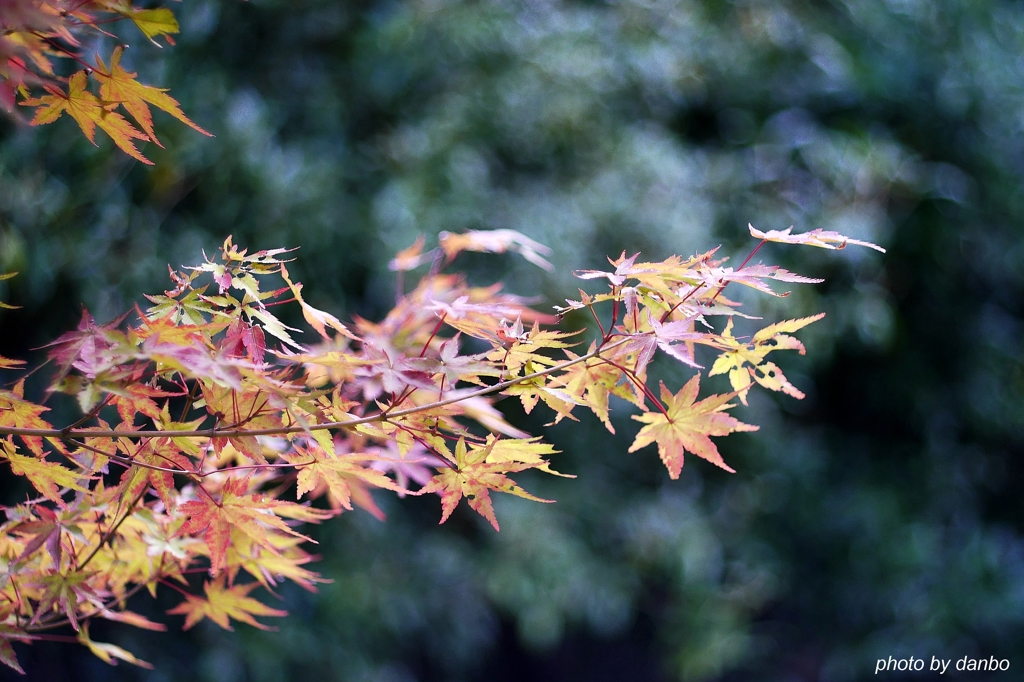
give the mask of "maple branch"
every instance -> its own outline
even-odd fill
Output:
[[[199,386],[199,381],[193,383],[192,387],[188,391],[184,407],[179,421],[184,421],[191,409],[196,397],[196,391]]]
[[[624,338],[609,345],[603,345],[587,354],[529,374],[504,381],[452,398],[393,412],[382,412],[361,418],[307,425],[250,429],[229,429],[217,428],[175,431],[157,430],[139,430],[135,431],[113,430],[47,429],[0,426],[0,435],[39,437],[67,440],[89,437],[102,438],[151,438],[155,437],[184,438],[287,435],[315,431],[343,429],[369,423],[374,423],[427,411],[476,397],[485,396],[533,379],[551,374],[595,357],[605,350],[610,350],[626,343],[630,338]],[[131,464],[173,473],[189,473],[182,470],[172,470],[125,460]],[[99,452],[120,463],[124,458],[104,452]]]
[[[602,335],[603,343],[606,343],[611,337],[618,318],[619,306],[619,286],[612,286],[611,293],[613,297],[612,308],[612,313],[610,323],[607,332]],[[603,326],[599,324],[603,332]]]
[[[447,317],[447,312],[443,312],[429,337],[423,346],[418,357],[423,357],[429,347],[430,344],[442,327]]]

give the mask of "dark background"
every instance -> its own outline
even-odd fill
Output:
[[[440,528],[438,500],[378,498],[390,517],[382,524],[358,510],[315,529],[327,584],[315,595],[285,586],[279,632],[201,627],[159,634],[97,624],[92,635],[130,649],[157,668],[108,667],[79,646],[48,643],[15,646],[30,679],[255,682],[296,679],[379,680],[593,680],[848,681],[871,677],[879,657],[1008,657],[1012,670],[975,679],[1017,679],[1024,660],[1024,549],[1021,494],[1024,379],[1021,349],[1024,309],[1024,5],[1008,2],[943,3],[920,0],[689,2],[422,1],[190,0],[173,7],[183,26],[177,47],[158,50],[125,26],[126,59],[148,83],[169,87],[190,117],[217,137],[208,139],[158,113],[157,130],[167,149],[144,148],[156,167],[137,164],[104,141],[93,148],[68,119],[39,129],[0,120],[0,270],[23,273],[0,285],[0,298],[24,309],[0,312],[0,354],[23,358],[77,323],[82,305],[105,321],[166,285],[166,264],[197,264],[229,234],[251,249],[301,245],[293,270],[312,304],[342,316],[380,317],[394,298],[394,280],[384,266],[395,250],[443,230],[514,228],[554,248],[557,270],[550,275],[508,256],[466,261],[476,279],[503,277],[510,290],[558,302],[577,293],[572,268],[596,267],[625,249],[655,260],[719,245],[741,260],[753,245],[746,228],[832,229],[886,246],[888,254],[851,248],[839,253],[769,244],[757,257],[828,281],[778,301],[750,302],[768,320],[826,312],[826,318],[801,333],[810,353],[781,362],[807,400],[758,395],[736,415],[763,428],[721,441],[734,476],[690,457],[680,480],[672,483],[652,450],[627,454],[636,426],[619,409],[613,438],[591,417],[546,432],[561,451],[555,466],[577,480],[524,478],[526,487],[558,504],[499,499],[500,535],[465,508]],[[179,601],[169,593],[131,606],[156,615]],[[511,420],[538,433],[543,421],[504,404]],[[658,370],[677,385],[687,375],[667,364]]]

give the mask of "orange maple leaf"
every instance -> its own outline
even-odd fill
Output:
[[[292,530],[281,517],[297,518],[308,521],[326,518],[333,514],[269,498],[259,493],[245,494],[249,484],[249,478],[229,478],[223,485],[219,503],[204,491],[199,499],[183,503],[178,510],[188,518],[178,531],[178,535],[189,535],[204,532],[204,540],[210,551],[210,574],[217,574],[224,566],[233,528],[247,536],[255,543],[273,553],[278,551],[269,536],[273,529],[310,541],[307,537]]]
[[[665,413],[652,411],[639,415],[633,415],[633,419],[647,424],[638,433],[628,452],[633,452],[652,443],[657,443],[660,457],[665,464],[672,479],[678,479],[682,468],[684,452],[689,451],[730,472],[735,472],[723,460],[715,444],[710,440],[709,436],[724,436],[736,431],[756,431],[759,427],[741,422],[723,412],[734,406],[728,402],[736,394],[723,394],[713,395],[699,402],[695,402],[699,389],[700,374],[697,374],[674,395],[662,382],[660,390],[662,400],[667,408]]]
[[[264,630],[275,629],[257,622],[253,616],[271,616],[280,617],[288,615],[286,611],[271,608],[253,598],[246,596],[260,583],[252,583],[225,588],[223,577],[212,582],[205,582],[204,587],[206,598],[186,594],[186,601],[166,613],[184,615],[186,619],[183,629],[187,630],[205,618],[209,618],[224,629],[233,630],[229,622],[230,618]]]
[[[52,429],[51,425],[39,416],[44,412],[49,411],[49,408],[41,406],[24,399],[24,379],[20,379],[15,385],[11,391],[0,390],[0,427],[9,427],[29,429]],[[37,436],[20,435],[19,437],[38,458],[44,458],[43,439]],[[60,452],[65,453],[66,449],[60,440],[49,438],[49,442]]]
[[[21,105],[39,107],[30,125],[42,125],[57,121],[65,110],[77,123],[89,141],[95,144],[95,130],[98,126],[109,135],[120,149],[134,158],[148,165],[154,165],[134,147],[133,139],[149,139],[147,135],[138,130],[119,114],[112,111],[91,92],[86,89],[87,81],[86,71],[79,71],[69,78],[69,91],[65,93],[59,89],[51,86],[45,86],[50,95],[24,100]]]
[[[113,50],[109,71],[97,54],[97,61],[100,67],[93,75],[101,83],[100,96],[106,102],[118,102],[124,107],[153,142],[162,147],[155,134],[150,110],[147,104],[157,107],[197,131],[208,136],[213,136],[190,120],[181,110],[177,101],[166,94],[167,89],[149,86],[139,83],[134,72],[128,72],[119,64],[124,48],[119,46]]]

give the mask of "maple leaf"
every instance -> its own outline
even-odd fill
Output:
[[[0,356],[0,369],[8,369],[17,368],[21,365],[25,365],[25,361],[12,359],[2,356]]]
[[[310,592],[317,592],[316,583],[328,583],[333,581],[322,578],[319,574],[301,567],[315,558],[297,547],[303,540],[289,536],[277,535],[272,539],[277,550],[277,554],[264,551],[257,545],[243,537],[229,548],[227,560],[227,576],[228,584],[234,584],[238,571],[243,569],[251,575],[268,590],[282,579],[289,579]]]
[[[253,363],[257,365],[263,365],[266,351],[266,340],[262,329],[258,326],[250,324],[240,318],[236,318],[229,327],[220,345],[221,349],[231,357],[246,357]]]
[[[62,521],[54,511],[42,505],[37,505],[33,510],[38,517],[38,519],[19,522],[13,530],[20,535],[32,536],[16,561],[21,562],[29,557],[44,544],[55,568],[60,569],[62,552],[61,539],[63,528]]]
[[[443,231],[438,236],[438,241],[449,262],[461,251],[501,253],[508,251],[518,252],[528,261],[548,271],[553,271],[555,267],[542,256],[552,253],[549,248],[529,238],[517,231],[508,229],[496,230],[470,230],[460,234]]]
[[[626,259],[624,251],[617,260],[608,259],[611,264],[616,266],[615,272],[611,273],[595,270],[578,270],[573,272],[574,276],[584,279],[606,278],[614,286],[620,286],[624,284],[626,280],[639,274],[651,272],[651,270],[642,266],[639,268],[634,268],[635,260],[640,256],[639,252]]]
[[[134,158],[148,165],[154,164],[139,152],[131,140],[137,139],[146,140],[150,138],[135,128],[119,114],[111,111],[92,93],[86,89],[87,81],[86,71],[79,71],[69,78],[69,89],[66,93],[52,86],[45,86],[50,95],[24,100],[21,105],[39,107],[30,125],[41,125],[55,122],[65,110],[76,121],[88,140],[95,144],[95,130],[97,126],[109,135],[120,149]]]
[[[256,543],[272,552],[277,551],[268,536],[272,528],[311,542],[307,537],[294,531],[282,520],[281,516],[301,517],[305,520],[317,520],[329,517],[330,513],[272,499],[258,493],[246,494],[249,484],[249,478],[229,478],[224,482],[219,502],[202,490],[199,499],[188,501],[179,506],[179,510],[186,518],[177,535],[190,535],[204,532],[204,540],[210,551],[210,574],[217,574],[225,565],[226,554],[231,541],[232,529],[242,533]]]
[[[97,615],[105,619],[130,625],[143,629],[160,632],[168,630],[165,624],[155,622],[139,614],[127,610],[113,611],[105,608],[99,610]]]
[[[688,451],[701,457],[730,472],[735,472],[723,460],[715,444],[710,440],[710,436],[724,436],[734,432],[759,430],[757,426],[746,424],[723,412],[734,406],[728,402],[734,394],[713,395],[695,403],[699,390],[700,374],[696,374],[674,396],[662,382],[659,390],[667,412],[653,411],[632,417],[646,424],[638,433],[628,452],[634,452],[647,445],[655,442],[672,479],[677,479],[681,473],[684,453]]]
[[[499,461],[490,461],[489,456],[493,450],[495,441],[489,441],[488,447],[475,447],[471,450],[467,449],[465,438],[460,437],[453,456],[442,451],[455,467],[443,469],[415,494],[437,492],[442,498],[442,517],[440,523],[445,523],[462,498],[466,497],[471,508],[489,521],[496,530],[500,530],[489,494],[490,490],[507,493],[538,502],[553,502],[535,496],[525,491],[504,474],[521,471],[531,468],[544,468],[548,464],[533,452],[527,451],[523,458],[533,461],[513,461],[508,450],[502,450]]]
[[[56,605],[63,611],[73,629],[79,631],[78,618],[81,602],[103,604],[96,592],[89,582],[92,575],[84,572],[73,572],[68,574],[54,573],[39,576],[37,580],[32,582],[32,586],[43,589],[36,612],[29,624],[34,625],[38,622],[39,618],[48,612]]]
[[[433,250],[425,254],[421,252],[425,242],[425,237],[421,234],[411,246],[397,253],[395,257],[388,264],[388,269],[399,273],[415,269],[423,264],[432,261],[438,250]]]
[[[720,340],[724,350],[716,360],[709,375],[713,376],[728,373],[730,382],[742,402],[746,404],[746,398],[753,380],[768,389],[782,392],[801,400],[805,395],[788,381],[778,366],[765,360],[768,353],[777,350],[796,350],[802,355],[806,352],[803,345],[797,338],[787,335],[825,317],[822,313],[814,316],[784,321],[767,326],[756,333],[750,343],[739,343],[732,334],[732,318],[728,321]]]
[[[822,283],[822,279],[804,277],[795,273],[790,272],[778,266],[756,264],[747,266],[735,271],[730,267],[722,267],[706,265],[696,268],[695,272],[701,284],[708,289],[723,288],[730,283],[735,282],[773,296],[783,298],[789,295],[789,292],[778,293],[767,284],[763,279],[771,279],[791,283]]]
[[[805,233],[791,234],[792,227],[780,231],[772,230],[765,232],[755,229],[752,225],[748,225],[751,236],[768,241],[792,244],[800,244],[829,249],[842,249],[848,244],[864,246],[885,253],[885,249],[875,244],[847,237],[837,232],[818,229]]]
[[[387,346],[380,346],[367,340],[363,346],[364,357],[372,363],[356,369],[356,374],[367,379],[363,384],[363,395],[368,399],[375,399],[385,391],[394,395],[398,394],[408,387],[431,389],[436,388],[430,380],[430,375],[420,370],[412,364],[411,360],[396,350]]]
[[[396,441],[389,441],[386,448],[377,448],[375,452],[380,458],[370,463],[370,468],[382,472],[393,471],[396,477],[397,495],[404,498],[408,491],[408,485],[411,480],[422,486],[427,484],[433,474],[429,467],[441,467],[446,465],[443,460],[427,452],[426,447],[420,442],[413,443],[411,447],[403,451]]]
[[[232,630],[229,619],[243,622],[263,630],[273,630],[274,628],[262,624],[255,620],[254,616],[269,616],[280,617],[288,615],[286,611],[271,608],[247,595],[254,589],[259,586],[257,582],[229,587],[225,587],[223,576],[213,582],[204,583],[205,598],[193,595],[187,595],[186,600],[166,613],[184,615],[186,619],[183,629],[188,630],[203,619],[208,618],[224,629]]]
[[[48,353],[49,358],[57,363],[59,367],[57,379],[64,377],[73,367],[89,378],[95,378],[98,373],[111,366],[118,348],[123,346],[126,351],[133,350],[125,334],[115,328],[127,317],[123,315],[105,325],[97,325],[88,310],[83,308],[82,317],[75,331],[67,332],[42,348],[52,348]]]
[[[163,337],[154,335],[147,338],[136,355],[140,359],[147,359],[158,363],[159,368],[174,370],[187,377],[210,381],[218,385],[241,390],[241,369],[253,367],[249,363],[238,358],[214,354],[206,344],[195,338],[196,343],[166,342]]]
[[[561,340],[575,335],[580,332],[561,332],[550,330],[541,330],[536,322],[529,332],[524,332],[521,319],[517,319],[516,323],[510,327],[502,326],[498,336],[509,343],[508,347],[495,349],[485,356],[491,360],[503,364],[508,371],[515,375],[528,363],[544,366],[557,366],[558,361],[550,357],[539,354],[540,350],[547,348],[558,349],[568,348],[572,345]]]
[[[131,0],[98,0],[100,4],[110,11],[118,13],[128,18],[156,45],[160,46],[153,38],[163,34],[172,45],[173,41],[169,34],[176,34],[180,31],[180,27],[171,10],[165,8],[147,9],[140,9],[132,6]]]
[[[599,358],[581,362],[570,367],[562,374],[553,379],[550,384],[564,386],[567,393],[572,396],[581,404],[591,409],[611,433],[616,433],[609,418],[609,395],[615,395],[640,407],[643,403],[622,381],[626,376],[619,368]],[[597,345],[592,341],[587,353],[593,353]],[[565,352],[571,360],[579,357],[569,351]]]
[[[617,260],[608,259],[616,268],[613,273],[595,270],[574,271],[575,276],[582,279],[606,278],[614,287],[619,287],[629,279],[635,279],[646,286],[661,291],[667,292],[667,282],[683,280],[690,275],[689,268],[690,262],[684,264],[677,255],[663,261],[635,263],[639,253],[627,258],[624,251]],[[691,262],[706,261],[717,248],[699,257],[695,257]]]
[[[169,438],[150,439],[129,456],[137,464],[128,468],[121,477],[119,488],[121,501],[130,502],[151,485],[168,510],[174,510],[176,503],[177,493],[172,472],[163,469],[177,469],[183,472],[190,472],[194,470],[191,462]]]
[[[638,353],[634,372],[643,373],[653,356],[656,347],[676,359],[692,367],[701,368],[695,361],[693,354],[693,342],[709,343],[708,334],[693,331],[694,317],[663,324],[647,309],[647,323],[651,328],[651,332],[635,334],[632,340],[625,345],[625,351]],[[673,345],[673,342],[682,342],[682,345]]]
[[[490,433],[482,445],[474,444],[470,446],[470,457],[476,457],[478,453],[482,453],[487,463],[493,463],[514,462],[524,464],[549,474],[569,478],[575,478],[575,476],[558,472],[550,468],[549,463],[541,456],[559,453],[550,444],[542,442],[539,437],[516,439],[500,439]]]
[[[64,467],[56,463],[46,461],[41,458],[18,455],[6,440],[3,444],[4,455],[10,464],[12,472],[20,476],[26,476],[35,489],[61,506],[65,505],[60,493],[60,488],[68,488],[85,493],[89,492],[88,488],[82,486],[81,481],[89,478]]]
[[[95,655],[105,662],[111,665],[117,665],[117,659],[125,661],[134,665],[148,669],[154,668],[151,664],[138,658],[123,648],[112,644],[92,641],[88,630],[89,622],[84,622],[78,634],[78,641],[84,645]]]
[[[35,429],[52,429],[51,425],[39,416],[50,409],[31,402],[24,399],[24,379],[20,379],[15,385],[12,391],[0,390],[0,427],[9,427]],[[44,457],[42,437],[34,436],[18,436],[38,458]],[[48,440],[59,452],[67,452],[62,443],[54,438]]]
[[[171,10],[165,8],[147,9],[139,9],[133,8],[127,15],[138,28],[153,42],[158,44],[152,39],[156,36],[162,35],[173,44],[173,40],[169,35],[179,33],[179,25]]]
[[[25,674],[18,661],[15,653],[11,644],[11,640],[24,641],[31,641],[32,637],[19,628],[4,623],[0,623],[0,662],[17,671],[22,674]],[[11,609],[7,608],[0,612],[0,616],[5,621],[11,614]]]
[[[93,72],[93,76],[101,83],[100,96],[105,102],[116,102],[121,104],[132,116],[141,128],[153,142],[162,147],[155,134],[149,104],[157,107],[197,131],[207,136],[213,136],[188,118],[181,110],[177,101],[166,94],[167,90],[141,84],[136,80],[137,73],[127,71],[119,64],[123,51],[123,46],[117,46],[113,51],[109,70],[97,54],[97,61],[100,68]]]
[[[347,510],[352,510],[353,488],[363,488],[367,485],[397,491],[402,490],[381,471],[363,466],[363,464],[378,460],[378,456],[361,453],[352,453],[330,454],[325,449],[317,447],[307,449],[296,445],[294,454],[286,454],[283,458],[299,467],[297,484],[297,497],[310,492],[322,485],[326,487],[338,503]],[[332,443],[331,451],[335,450]]]
[[[490,363],[484,361],[486,353],[467,356],[459,356],[459,334],[452,338],[445,340],[440,346],[437,357],[410,358],[407,362],[411,366],[432,374],[442,374],[447,386],[454,387],[459,380],[480,385],[484,385],[479,376],[497,376],[501,373]]]
[[[337,318],[330,314],[315,308],[306,303],[301,296],[302,284],[292,282],[283,263],[280,268],[280,273],[292,292],[296,300],[300,305],[304,318],[324,339],[330,339],[325,328],[329,326],[344,336],[354,340],[358,339]]]
[[[531,413],[539,401],[543,401],[546,405],[556,413],[555,424],[567,417],[574,421],[579,421],[571,414],[575,405],[582,404],[575,396],[559,388],[553,388],[548,385],[552,380],[548,377],[542,376],[519,382],[503,391],[504,395],[515,396],[519,397],[527,414]],[[525,365],[527,373],[531,373],[539,369],[531,363]]]
[[[0,301],[0,308],[5,309],[11,310],[15,310],[20,308],[20,306],[13,305]],[[6,280],[14,277],[19,273],[15,272],[0,274],[0,281]],[[16,362],[0,357],[0,362],[4,361],[11,362]],[[0,365],[1,368],[5,365]]]
[[[116,407],[123,422],[128,425],[133,425],[136,414],[141,414],[152,419],[157,422],[161,421],[162,410],[152,398],[174,397],[182,395],[182,391],[166,391],[139,383],[131,383],[123,387],[107,385],[103,387],[111,394],[110,403]]]

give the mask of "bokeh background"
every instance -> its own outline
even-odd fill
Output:
[[[503,278],[512,290],[558,302],[576,292],[573,268],[596,267],[623,250],[657,259],[719,245],[741,259],[753,244],[746,226],[835,230],[885,245],[889,253],[767,247],[757,256],[828,282],[799,290],[783,302],[751,302],[766,318],[828,313],[803,334],[810,352],[782,365],[807,400],[760,395],[737,415],[763,429],[721,441],[734,476],[692,458],[674,483],[652,452],[625,453],[635,429],[619,410],[620,436],[610,437],[594,418],[548,430],[573,481],[525,478],[526,488],[559,501],[554,506],[499,500],[500,535],[464,508],[440,528],[438,500],[378,498],[390,517],[384,524],[357,510],[316,529],[321,572],[334,580],[315,595],[285,587],[279,631],[196,629],[157,634],[110,626],[92,632],[156,664],[155,671],[107,666],[77,646],[41,643],[17,648],[30,679],[255,682],[302,679],[403,682],[417,680],[853,681],[870,677],[878,657],[1010,658],[1011,672],[976,679],[1016,679],[1024,665],[1024,503],[1020,491],[1024,437],[1024,239],[1024,4],[986,0],[960,4],[917,0],[623,0],[619,2],[534,0],[190,0],[174,6],[183,27],[177,47],[158,50],[124,30],[141,81],[166,86],[212,140],[158,114],[157,127],[167,149],[145,148],[156,167],[137,165],[106,142],[92,147],[68,119],[39,129],[0,119],[0,270],[23,273],[0,285],[0,298],[24,309],[0,312],[0,354],[24,358],[77,322],[82,306],[107,321],[166,284],[167,264],[196,264],[229,234],[252,249],[301,245],[294,268],[312,304],[344,317],[383,315],[396,286],[385,264],[394,251],[442,230],[513,228],[553,247],[557,270],[548,274],[506,256],[467,260],[475,279]],[[535,431],[545,422],[506,405],[510,420]],[[178,601],[171,595],[132,607],[159,613]],[[686,376],[667,364],[658,370],[676,383]]]

